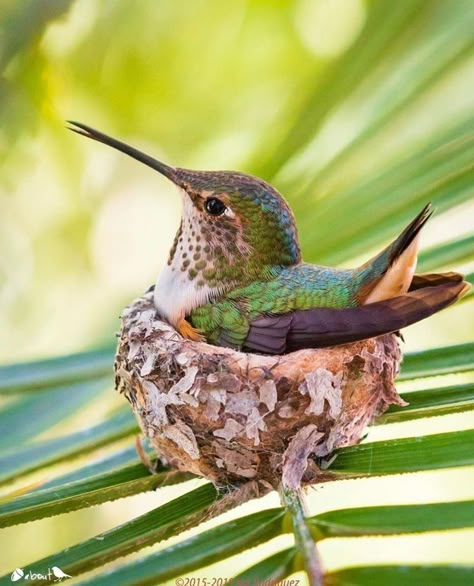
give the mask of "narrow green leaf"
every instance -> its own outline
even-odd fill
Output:
[[[474,461],[474,430],[468,430],[417,437],[404,438],[356,445],[339,450],[335,459],[330,465],[329,470],[337,475],[341,473],[353,476],[396,474],[426,470],[473,465]]]
[[[474,408],[474,383],[465,383],[467,384],[428,389],[405,393],[401,397],[409,403],[407,406],[392,405],[384,414],[378,417],[375,422],[376,425],[382,424],[393,423],[426,417],[436,416],[470,410]]]
[[[283,513],[282,509],[269,509],[228,522],[139,560],[125,564],[109,572],[98,574],[80,584],[107,586],[135,586],[156,585],[175,577],[206,566],[230,556],[241,552],[273,538],[281,532]]]
[[[443,267],[451,267],[474,259],[474,235],[470,235],[464,238],[451,240],[421,252],[419,256],[418,265],[419,272],[426,272],[435,270],[439,270]]]
[[[276,583],[295,571],[294,566],[296,551],[293,547],[279,552],[265,559],[245,570],[227,583],[231,586],[257,585],[263,582]]]
[[[474,370],[474,342],[446,347],[441,347],[407,354],[404,358],[401,371],[398,380],[407,380],[417,378],[427,377],[444,374]]]
[[[113,380],[113,370],[114,350],[110,348],[105,349],[79,353],[37,361],[26,362],[0,366],[0,393],[12,393],[35,390],[70,383],[89,380],[96,378],[108,376]]]
[[[444,144],[444,150],[440,152],[434,150],[426,156],[430,164],[417,162],[422,155],[418,153],[405,163],[406,169],[398,163],[393,163],[385,173],[389,176],[384,183],[378,178],[371,181],[365,177],[338,192],[326,194],[318,220],[318,230],[314,230],[312,216],[308,208],[315,205],[314,194],[308,193],[295,207],[296,214],[301,217],[300,228],[303,249],[312,250],[308,260],[316,260],[320,263],[333,264],[347,262],[348,258],[363,254],[385,241],[394,239],[428,201],[432,201],[439,213],[467,200],[472,196],[472,183],[474,175],[472,160],[474,153],[474,134],[468,135],[466,128],[460,128],[455,151],[447,158],[444,151],[449,145]],[[366,203],[363,198],[371,194],[371,199]],[[377,199],[373,199],[374,192],[382,195]],[[436,159],[444,154],[445,159],[440,161]],[[400,183],[400,177],[404,177],[404,181]]]
[[[78,410],[107,390],[109,379],[98,379],[85,382],[64,385],[37,392],[33,395],[24,396],[10,403],[0,411],[0,450],[16,447],[23,443],[31,441],[34,437],[58,423],[63,421],[72,415]]]
[[[282,524],[283,509],[273,509],[269,520],[267,511],[250,516],[252,523],[246,518],[225,524],[146,558],[146,568],[144,573],[140,572],[140,561],[122,567],[127,570],[123,576],[121,567],[112,572],[114,578],[104,575],[92,579],[92,583],[113,584],[112,579],[117,579],[117,584],[152,584],[198,568],[245,549],[291,528]],[[184,528],[183,519],[211,504],[216,498],[215,490],[208,484],[128,523],[35,563],[34,567],[42,571],[55,564],[73,575],[77,575],[145,546],[166,538]],[[307,519],[323,537],[334,537],[402,533],[461,528],[474,525],[474,502],[421,505],[371,507],[333,511]],[[238,576],[241,580],[245,578],[275,579],[283,577],[294,571],[293,563],[295,552],[293,548],[272,556]],[[264,539],[258,529],[260,525],[267,535]],[[249,543],[245,542],[245,531],[249,532]],[[7,583],[7,576],[0,580],[0,584]],[[279,518],[276,527],[272,520]],[[271,527],[264,527],[270,519]]]
[[[468,162],[474,146],[474,119],[470,113],[458,120],[434,129],[425,142],[413,145],[408,150],[405,144],[385,163],[372,171],[348,182],[329,197],[323,197],[324,203],[321,210],[324,218],[337,215],[338,225],[346,218],[346,214],[341,215],[341,204],[347,204],[350,211],[356,213],[363,222],[362,229],[371,224],[371,220],[360,213],[369,205],[371,210],[383,215],[384,207],[388,204],[396,206],[401,195],[408,198],[408,202],[414,203],[409,196],[411,192],[415,197],[424,186],[428,186],[436,180],[444,182],[452,175],[456,175],[460,168],[470,169]],[[310,208],[312,202],[298,199],[296,203],[301,211]],[[351,224],[349,215],[349,220],[344,228],[359,232],[359,225]],[[384,197],[374,198],[373,193],[379,193]],[[328,229],[318,223],[318,228]],[[323,242],[318,246],[326,246],[327,242]],[[403,184],[400,181],[400,176],[404,178]],[[320,200],[322,193],[315,199]]]
[[[48,567],[55,565],[59,567],[68,574],[75,576],[105,564],[118,558],[168,538],[201,522],[208,516],[208,507],[215,503],[219,495],[212,484],[206,484],[151,511],[117,527],[64,550],[30,564],[35,572],[47,572]],[[103,583],[98,576],[93,578],[95,584],[116,584],[107,578]],[[0,577],[0,584],[10,584],[10,574]],[[163,557],[173,560],[177,555],[172,553]],[[206,543],[201,543],[201,550],[206,551]],[[42,584],[42,581],[34,581],[30,584]],[[162,551],[173,551],[174,547]],[[200,542],[200,536],[186,542],[196,539]]]
[[[365,535],[388,535],[405,533],[447,530],[474,527],[474,501],[467,501],[416,505],[402,505],[380,506],[335,510],[312,517],[308,521],[314,525],[321,533],[321,538],[358,536]]]
[[[0,527],[4,527],[36,520],[41,518],[64,513],[154,489],[158,487],[188,480],[192,475],[169,470],[165,470],[157,474],[151,474],[140,462],[123,468],[89,478],[42,490],[37,490],[0,505]]]
[[[385,241],[395,238],[427,201],[434,201],[439,212],[463,201],[471,196],[469,184],[472,179],[473,171],[471,163],[474,151],[474,119],[470,116],[445,129],[438,130],[422,148],[418,144],[410,151],[404,148],[385,165],[375,171],[354,179],[346,185],[327,188],[325,192],[307,190],[294,201],[294,210],[299,218],[303,249],[308,249],[311,253],[308,259],[329,264],[345,262],[350,258],[381,245]],[[315,211],[318,216],[318,229],[314,231],[313,220]],[[378,198],[374,198],[373,194],[380,194]]]
[[[40,468],[93,450],[101,446],[138,432],[137,424],[133,415],[129,409],[122,409],[104,422],[89,428],[67,435],[35,443],[13,451],[3,452],[0,456],[0,482],[5,482]]]
[[[474,573],[474,567],[454,565],[401,565],[399,566],[378,566],[349,568],[331,573],[326,578],[326,586],[372,586],[376,585],[391,586],[413,585],[420,586],[471,586]]]
[[[409,23],[411,27],[424,16],[424,2],[419,0],[393,3],[388,0],[382,0],[369,4],[366,23],[359,37],[350,49],[342,54],[336,63],[331,64],[315,84],[310,87],[302,101],[295,101],[295,95],[291,97],[289,110],[283,118],[293,122],[282,136],[259,144],[253,156],[254,162],[251,170],[257,175],[270,178],[276,174],[286,162],[310,142],[327,118],[328,114],[364,81],[371,72],[390,54]]]
[[[350,141],[339,150],[336,154],[317,174],[311,182],[310,189],[317,192],[324,190],[324,184],[343,170],[354,155],[358,155],[366,149],[374,138],[382,136],[387,126],[394,123],[398,116],[403,114],[407,107],[438,83],[442,75],[450,71],[469,57],[473,45],[470,30],[473,24],[472,14],[466,15],[463,10],[445,12],[445,18],[452,21],[447,25],[438,17],[432,19],[439,21],[430,35],[420,35],[413,53],[409,56],[403,54],[396,60],[397,72],[396,77],[385,76],[384,80],[390,87],[389,94],[380,83],[380,79],[376,76],[369,81],[375,101],[372,107],[372,115]],[[439,51],[444,55],[441,59],[432,59]]]
[[[94,460],[89,464],[85,465],[66,473],[53,478],[42,484],[37,490],[45,490],[45,489],[63,485],[70,482],[89,479],[97,475],[115,471],[124,467],[139,463],[138,455],[135,445],[118,450],[107,456],[100,455],[98,459]],[[145,448],[146,452],[152,460],[155,454],[153,449]]]

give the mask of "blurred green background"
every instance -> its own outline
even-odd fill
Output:
[[[180,201],[172,185],[156,173],[114,151],[66,131],[65,119],[78,120],[124,140],[172,165],[202,169],[234,169],[258,174],[278,187],[295,209],[306,261],[351,265],[364,260],[391,238],[431,199],[439,211],[423,232],[422,249],[465,236],[473,249],[474,218],[473,183],[474,75],[473,54],[474,6],[472,0],[294,0],[232,0],[143,1],[121,0],[1,0],[0,19],[0,362],[20,360],[112,344],[122,307],[152,284],[165,261],[180,217]],[[47,520],[25,528],[8,530],[12,541],[22,536],[33,550],[16,556],[7,544],[3,570],[71,542],[113,525],[159,503],[154,493],[67,516],[70,522]],[[408,350],[470,341],[474,328],[474,303],[463,303],[406,331]],[[443,481],[443,473],[426,474],[416,490],[435,499],[466,489],[467,473],[457,471]],[[457,256],[454,268],[473,271],[472,254]],[[467,426],[464,414],[451,417],[451,429]],[[379,491],[390,494],[394,480],[382,479]],[[409,537],[402,551],[409,557],[415,537]],[[418,552],[436,552],[436,546],[415,545]],[[450,553],[462,552],[462,535]],[[325,488],[324,492],[340,496],[345,490]],[[420,424],[436,430],[436,420],[429,420]],[[445,267],[429,266],[428,256],[423,266],[431,270]],[[354,492],[363,503],[364,488]],[[165,489],[164,500],[178,489]]]

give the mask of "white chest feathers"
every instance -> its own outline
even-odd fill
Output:
[[[176,327],[179,322],[196,307],[207,303],[211,296],[214,290],[206,285],[197,286],[197,279],[190,279],[187,271],[181,271],[177,264],[173,263],[172,265],[167,265],[160,274],[156,282],[154,293],[154,303],[159,314]]]
[[[220,289],[209,287],[205,282],[203,271],[211,266],[199,267],[194,255],[201,247],[195,237],[200,220],[199,214],[189,197],[183,191],[183,220],[178,234],[175,249],[171,254],[171,264],[167,264],[157,278],[154,293],[154,303],[159,314],[175,327],[194,309],[199,306],[205,305]]]

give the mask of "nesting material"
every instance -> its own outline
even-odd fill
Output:
[[[173,328],[158,318],[151,292],[139,298],[123,312],[115,366],[117,389],[127,397],[144,433],[151,441],[161,459],[170,466],[206,477],[217,485],[238,485],[246,481],[256,481],[265,486],[278,487],[282,480],[286,486],[297,488],[303,483],[316,482],[320,473],[314,458],[327,457],[337,448],[357,443],[369,423],[392,404],[404,405],[393,384],[401,358],[397,337],[393,334],[332,348],[302,350],[281,356],[269,356],[250,354],[183,339]]]

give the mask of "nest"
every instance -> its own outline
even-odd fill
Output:
[[[314,483],[324,474],[316,464],[321,458],[327,458],[337,448],[358,443],[368,424],[392,404],[404,405],[394,385],[401,358],[398,338],[392,334],[332,348],[302,350],[280,356],[251,354],[184,339],[168,324],[160,320],[153,305],[153,296],[151,292],[135,300],[123,313],[115,366],[117,388],[128,399],[143,431],[165,464],[209,479],[217,486],[237,486],[252,480],[268,488],[277,488],[281,482],[294,489],[305,483]]]

